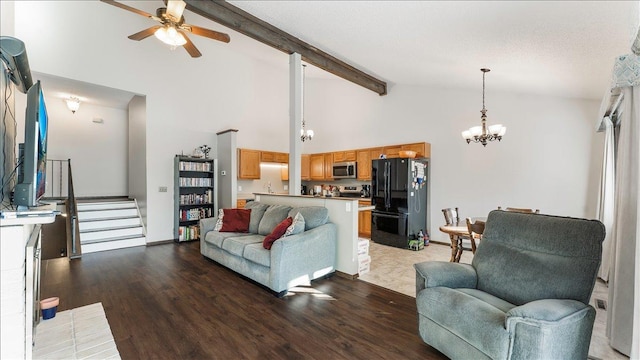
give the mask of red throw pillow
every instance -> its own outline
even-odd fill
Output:
[[[293,220],[290,216],[276,226],[271,233],[266,236],[263,241],[263,247],[268,250],[270,250],[274,242],[283,236],[289,226],[292,224]]]
[[[247,233],[249,229],[251,209],[223,209],[224,213],[222,226],[219,232],[236,232]]]

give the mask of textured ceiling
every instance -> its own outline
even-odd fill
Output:
[[[592,99],[600,99],[606,88],[615,56],[630,53],[630,44],[637,33],[639,12],[638,1],[490,1],[270,1],[228,1],[234,5],[315,46],[389,83],[391,92],[394,84],[472,88],[478,88],[481,78],[480,68],[487,67],[493,71],[487,75],[487,85],[497,90]]]

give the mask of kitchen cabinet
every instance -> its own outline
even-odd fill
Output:
[[[311,180],[310,167],[310,155],[306,154],[302,154],[301,157],[301,180]]]
[[[260,166],[261,152],[258,150],[254,150],[238,148],[238,179],[260,179],[261,174],[260,171]]]
[[[334,152],[333,155],[333,162],[343,162],[356,161],[356,150],[347,150],[349,151],[344,151]]]
[[[310,180],[325,180],[324,172],[325,174],[325,165],[324,154],[320,153],[321,154],[310,154]]]
[[[281,180],[284,181],[288,181],[289,179],[288,165],[282,164],[281,167]]]
[[[406,144],[401,145],[401,150],[406,150],[415,151],[417,155],[415,156],[418,157],[430,157],[430,144],[428,144],[424,142],[420,143]]]
[[[395,145],[393,146],[386,146],[383,148],[383,152],[386,156],[388,158],[398,158],[399,156],[399,151],[403,150],[401,145]]]
[[[397,145],[385,146],[383,150],[385,155],[389,158],[396,158],[400,157],[399,152],[402,150],[406,150],[415,151],[418,158],[423,157],[430,157],[430,144],[423,142],[420,143],[414,143]]]
[[[237,205],[236,207],[240,209],[242,209],[246,206],[247,200],[245,199],[238,199],[237,201]]]
[[[333,153],[328,153],[324,154],[324,180],[333,180],[333,162],[334,164],[333,157]]]
[[[365,150],[357,151],[357,180],[371,180],[371,153],[369,149]]]
[[[260,160],[262,162],[268,162],[283,163],[288,164],[289,160],[289,156],[287,153],[275,152],[265,151],[261,151]]]
[[[358,233],[360,237],[370,238],[371,234],[371,210],[362,210],[364,211],[359,211],[358,216]],[[369,200],[359,200],[359,206],[371,206],[371,201]]]
[[[379,159],[380,155],[383,154],[384,154],[383,148],[379,147],[380,148],[373,148],[369,149],[370,154],[371,156],[371,160]]]

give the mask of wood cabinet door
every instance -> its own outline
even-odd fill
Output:
[[[310,154],[310,178],[313,180],[324,180],[324,154]]]
[[[289,172],[288,165],[284,164],[281,164],[281,180],[284,181],[288,181],[289,179]]]
[[[343,162],[356,161],[356,150],[349,150],[345,151],[333,152],[333,161],[336,162]]]
[[[426,143],[422,142],[424,143],[405,144],[401,146],[402,150],[406,150],[415,151],[416,153],[416,157],[430,157],[430,151],[427,154],[427,148]],[[430,150],[430,146],[429,145],[429,150]]]
[[[301,180],[309,180],[311,179],[310,168],[310,155],[306,154],[302,154],[301,157]]]
[[[288,164],[289,160],[289,154],[287,153],[283,153],[277,152],[272,154],[274,154],[274,160],[275,162]]]
[[[275,162],[275,153],[273,152],[265,151],[261,151],[260,157],[260,161],[263,162]]]
[[[383,149],[384,148],[371,148],[373,149],[369,149],[370,155],[370,159],[372,160],[379,159],[380,155],[383,154],[384,154]]]
[[[364,237],[370,238],[371,234],[371,212],[372,211],[369,210],[365,211],[360,211],[358,214],[358,232],[359,236]]]
[[[238,149],[238,179],[260,179],[261,174],[260,171],[260,160],[261,152],[257,150],[243,149]]]
[[[371,180],[371,155],[370,150],[363,150],[357,152],[357,180]]]
[[[402,146],[400,145],[396,145],[398,146],[385,146],[384,149],[384,154],[385,154],[387,158],[398,158],[399,156],[399,151],[402,150]]]
[[[324,179],[327,180],[333,180],[333,153],[328,153],[324,154]]]

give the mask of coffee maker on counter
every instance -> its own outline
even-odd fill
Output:
[[[306,195],[308,194],[307,187],[306,185],[301,185],[301,195]]]
[[[361,196],[361,197],[365,198],[369,198],[370,196],[370,186],[372,185],[362,185]]]

